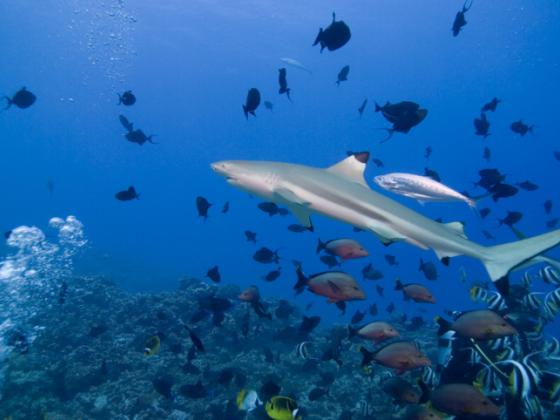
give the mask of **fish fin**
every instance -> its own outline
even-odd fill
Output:
[[[242,106],[244,113],[246,119],[248,119],[248,111],[246,106],[244,105],[242,105]]]
[[[417,200],[418,204],[422,205],[420,206],[425,206],[426,202],[427,201],[421,200]]]
[[[362,361],[361,366],[363,367],[371,363],[374,359],[375,353],[368,351],[365,347],[361,346],[360,345],[359,350],[362,355]]]
[[[466,235],[464,230],[465,226],[463,222],[455,221],[457,222],[452,222],[444,224],[446,227],[458,235],[466,239],[468,239]]]
[[[285,204],[293,215],[294,215],[300,224],[311,230],[313,227],[310,216],[311,216],[311,212],[308,208],[310,203],[302,201],[292,190],[285,188],[279,188],[274,190],[274,194],[278,197],[282,204]]]
[[[314,46],[321,42],[321,40],[323,33],[323,28],[321,28],[320,27],[319,32],[313,44],[313,46]],[[323,48],[322,44],[321,47]]]
[[[508,281],[507,276],[513,270],[528,263],[532,265],[540,261],[534,258],[552,248],[557,247],[560,243],[560,230],[556,230],[551,232],[518,241],[486,248],[484,252],[484,257],[481,259],[487,271],[495,285],[503,290],[507,290]]]
[[[449,331],[450,331],[451,327],[452,324],[448,321],[436,315],[435,320],[438,325],[439,325],[438,334],[440,336],[444,334]]]
[[[366,168],[366,164],[369,158],[369,152],[358,152],[360,153],[355,153],[334,165],[327,168],[326,171],[330,172],[348,179],[361,185],[367,188],[369,188],[364,178],[364,172]]]
[[[443,262],[443,261],[447,261],[449,258],[454,257],[460,255],[460,254],[455,252],[451,252],[439,249],[434,249],[434,251],[439,260]]]
[[[300,294],[307,285],[309,280],[302,271],[301,266],[298,265],[296,269],[297,278],[297,282],[294,286],[294,290],[296,290],[296,294]]]
[[[320,238],[318,238],[318,242],[316,250],[317,255],[320,251],[321,251],[325,249],[325,243],[322,242]]]

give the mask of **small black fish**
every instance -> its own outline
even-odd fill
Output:
[[[7,110],[13,105],[21,109],[25,109],[28,108],[34,104],[37,98],[34,94],[26,89],[26,87],[22,87],[19,91],[14,94],[11,98],[4,96],[4,99],[8,102],[4,109]]]
[[[524,136],[529,132],[533,134],[533,130],[534,126],[532,125],[530,126],[522,122],[522,120],[521,120],[514,122],[510,125],[510,129],[515,133],[519,134],[522,136]]]
[[[420,259],[419,271],[423,272],[426,279],[433,281],[437,279],[438,278],[438,274],[437,270],[435,266],[432,262],[424,262],[423,259]]]
[[[316,387],[310,391],[308,395],[308,399],[311,401],[315,401],[319,399],[328,394],[328,389],[324,388]]]
[[[255,252],[253,256],[253,260],[257,261],[257,262],[265,264],[273,263],[278,263],[279,261],[279,256],[277,252],[278,251],[273,251],[265,247],[261,247],[258,251]]]
[[[115,198],[120,201],[128,201],[140,198],[140,194],[137,193],[134,187],[135,186],[131,186],[126,190],[120,191],[115,194]]]
[[[172,387],[174,383],[173,379],[168,375],[164,375],[153,380],[152,383],[154,388],[157,392],[163,396],[168,399],[172,399]]]
[[[229,208],[230,206],[229,201],[227,202],[225,202],[221,212],[224,214],[229,212]]]
[[[376,305],[375,303],[371,305],[368,310],[370,315],[375,317],[376,315],[377,317],[378,312],[377,303]]]
[[[305,333],[309,333],[315,329],[321,321],[321,317],[317,316],[308,317],[304,315],[301,322],[299,330]]]
[[[350,324],[356,324],[362,321],[364,318],[366,314],[366,311],[362,312],[358,310],[356,310],[356,311],[352,317],[350,322],[352,323]]]
[[[497,105],[502,101],[496,97],[494,97],[491,101],[485,104],[484,105],[481,110],[481,112],[486,112],[490,111],[495,112]]]
[[[384,167],[384,164],[380,159],[376,158],[372,158],[372,160],[371,160],[376,166],[376,167],[380,168],[378,167]]]
[[[550,200],[546,200],[543,206],[545,206],[544,207],[546,214],[550,214],[553,204],[554,203]]]
[[[260,390],[259,394],[258,394],[263,401],[267,401],[272,397],[278,395],[279,395],[281,388],[273,379],[269,379],[265,382],[264,382],[260,389]]]
[[[248,242],[251,242],[256,243],[257,240],[256,239],[257,234],[254,232],[247,230],[246,229],[244,233]]]
[[[119,120],[124,128],[129,132],[131,132],[134,130],[133,125],[125,116],[121,115],[119,115]]]
[[[196,199],[196,207],[198,212],[198,216],[204,218],[204,220],[206,220],[208,216],[208,212],[210,208],[212,205],[207,199],[199,195]]]
[[[292,89],[288,88],[287,77],[286,79],[287,72],[286,68],[283,68],[279,69],[279,86],[280,86],[279,90],[279,94],[283,94],[285,93],[290,101],[291,101],[290,94],[291,90]]]
[[[321,262],[328,266],[329,270],[330,269],[336,266],[339,266],[340,264],[338,260],[335,256],[331,255],[322,255],[320,258]]]
[[[218,283],[221,281],[221,276],[219,272],[219,267],[216,265],[208,270],[205,276],[206,277],[212,280],[213,282]]]
[[[273,103],[272,103],[269,101],[264,101],[264,105],[267,110],[272,111],[273,111]]]
[[[496,186],[505,180],[505,175],[501,174],[499,170],[495,169],[483,169],[478,172],[480,177],[479,181],[474,184],[489,191],[490,191],[492,187]]]
[[[465,13],[471,9],[472,5],[472,0],[471,1],[471,2],[467,7],[467,1],[469,0],[466,0],[461,11],[457,12],[457,13],[452,26],[452,32],[454,37],[457,37],[461,30],[467,23],[466,19],[465,18]]]
[[[342,81],[347,81],[347,77],[349,73],[350,69],[350,67],[351,66],[347,65],[343,67],[338,74],[336,83],[338,87]]]
[[[487,138],[490,134],[489,131],[490,123],[487,118],[485,113],[483,111],[480,116],[480,118],[474,118],[473,122],[475,129],[475,135],[482,136],[483,138]]]
[[[129,141],[133,143],[135,143],[141,146],[142,145],[147,142],[154,144],[155,144],[152,140],[152,138],[156,135],[152,134],[148,136],[140,129],[135,129],[137,130],[132,130],[125,134],[125,138]]]
[[[189,333],[190,338],[194,346],[198,352],[204,353],[205,349],[203,344],[201,340],[196,333],[192,330],[186,325],[183,326],[186,328]]]
[[[410,132],[412,128],[420,124],[426,117],[428,113],[428,109],[420,108],[420,104],[410,101],[403,101],[393,104],[388,102],[382,107],[375,103],[375,112],[381,112],[384,118],[393,125],[391,129],[385,129],[388,133],[388,135],[381,143],[385,142],[392,138],[393,134],[397,132],[405,134]]]
[[[425,176],[429,177],[438,182],[441,182],[441,178],[439,174],[436,171],[426,167],[424,173],[425,171]]]
[[[487,161],[489,161],[491,158],[491,151],[488,147],[484,147],[483,155],[483,159]]]
[[[118,93],[119,101],[118,105],[122,104],[126,106],[131,106],[135,104],[136,102],[136,98],[134,94],[133,94],[131,90],[128,90],[119,95]]]
[[[358,110],[360,117],[362,116],[367,104],[368,100],[366,97],[362,103],[358,109]]]
[[[560,220],[559,218],[555,218],[550,220],[546,223],[546,227],[550,229],[555,229],[558,224]]]
[[[279,213],[279,208],[275,203],[271,202],[261,202],[263,203],[259,203],[257,207],[261,210],[266,213],[270,216],[273,216]]]
[[[491,240],[495,239],[493,235],[487,231],[486,230],[482,230],[482,234],[484,235],[486,239]]]
[[[225,311],[230,308],[232,304],[227,298],[223,298],[210,295],[198,298],[198,302],[201,309],[205,309],[214,312],[221,312]]]
[[[529,191],[536,191],[539,187],[538,185],[531,182],[527,180],[517,184],[515,184],[524,190]]]
[[[385,261],[390,265],[392,266],[396,266],[399,265],[397,261],[395,256],[387,254],[387,255],[384,256]]]
[[[373,280],[378,280],[384,277],[383,273],[379,270],[375,269],[371,263],[367,264],[362,270],[362,275],[364,279]]]
[[[350,28],[348,26],[344,21],[336,21],[336,16],[333,11],[332,18],[333,18],[331,23],[326,29],[321,28],[313,44],[313,46],[320,44],[321,50],[321,54],[325,46],[330,51],[337,50],[346,44],[350,40],[351,36]]]
[[[489,191],[492,195],[492,199],[496,202],[501,198],[508,198],[513,196],[517,194],[518,190],[517,188],[507,184],[500,183],[493,186]]]
[[[197,383],[193,385],[189,384],[184,385],[180,388],[179,392],[184,396],[188,398],[195,399],[199,399],[206,398],[208,394],[207,390],[202,384],[200,378]]]
[[[390,315],[393,311],[394,313],[395,307],[394,303],[390,303],[386,308],[386,313],[387,311]]]
[[[272,271],[271,271],[264,276],[264,280],[270,282],[277,280],[280,276],[281,274],[281,270],[274,270]]]
[[[256,116],[255,112],[259,105],[260,105],[261,97],[259,90],[255,88],[251,88],[248,92],[245,105],[242,105],[243,111],[247,120],[249,114]]]
[[[423,156],[427,159],[429,159],[432,154],[432,150],[431,146],[427,146],[425,150],[425,156]]]
[[[220,372],[218,376],[217,381],[220,385],[222,385],[226,387],[230,384],[231,381],[234,377],[236,372],[235,369],[231,368],[226,368],[221,371]]]
[[[312,231],[312,229],[302,225],[296,224],[292,224],[287,227],[287,229],[290,231],[296,233],[300,233],[308,231]]]
[[[378,285],[376,285],[376,290],[379,296],[383,297],[384,295],[384,288],[382,286]]]
[[[479,213],[482,219],[486,218],[491,212],[491,209],[489,208],[484,208],[480,210]]]

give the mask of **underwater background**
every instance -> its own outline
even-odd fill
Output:
[[[553,229],[555,218],[560,217],[558,131],[560,4],[553,1],[475,1],[466,13],[467,24],[455,38],[450,31],[454,18],[464,5],[461,1],[235,1],[168,1],[156,2],[49,0],[39,2],[10,0],[0,3],[0,94],[10,97],[24,86],[38,97],[28,110],[12,106],[0,114],[0,198],[0,229],[3,233],[22,225],[38,227],[47,237],[26,237],[12,247],[2,239],[0,257],[3,262],[0,333],[6,333],[21,324],[29,340],[29,354],[15,356],[13,346],[2,343],[2,371],[19,370],[21,377],[50,363],[59,364],[74,350],[110,353],[98,359],[80,355],[85,370],[119,354],[129,366],[74,392],[60,392],[27,410],[25,400],[44,394],[57,375],[4,383],[0,414],[17,418],[116,418],[165,418],[178,409],[187,418],[228,418],[229,414],[204,412],[204,402],[161,397],[148,386],[163,369],[174,374],[163,344],[156,370],[143,355],[145,340],[163,328],[141,318],[167,308],[164,324],[192,316],[200,291],[224,289],[234,308],[225,316],[241,320],[244,311],[235,296],[250,285],[257,285],[263,301],[287,300],[301,311],[288,324],[305,315],[321,316],[319,343],[335,325],[346,326],[357,310],[366,311],[375,302],[381,318],[422,316],[426,333],[411,331],[434,353],[437,339],[433,318],[448,311],[481,308],[468,294],[473,285],[489,281],[483,266],[475,260],[456,256],[446,268],[433,254],[400,242],[386,248],[373,235],[321,216],[313,217],[314,232],[291,233],[286,227],[298,221],[291,215],[270,217],[256,206],[262,201],[230,187],[210,169],[210,163],[224,159],[273,160],[326,168],[345,158],[347,151],[367,150],[385,166],[369,164],[364,176],[372,188],[431,218],[464,222],[469,239],[487,246],[517,240],[515,232],[499,222],[511,210],[524,214],[515,229],[530,237]],[[372,181],[375,176],[391,172],[424,174],[426,167],[436,171],[447,186],[481,197],[485,190],[474,187],[482,168],[498,168],[512,185],[529,180],[539,187],[496,202],[489,197],[480,199],[478,208],[492,208],[485,219],[461,202],[424,204],[380,190]],[[292,260],[301,261],[307,274],[327,270],[315,251],[318,239],[355,238],[370,251],[367,258],[345,261],[339,268],[356,277],[368,299],[349,303],[345,314],[309,292],[294,297],[295,271]],[[406,100],[417,102],[429,111],[425,120],[406,134],[396,133],[386,142],[388,124],[373,105]],[[303,418],[337,418],[344,410],[352,412],[373,385],[362,377],[360,397],[332,389],[321,408],[308,404]],[[329,26],[333,12],[351,28],[352,38],[342,49],[321,52],[312,45],[319,28]],[[108,403],[97,411],[79,399],[114,380],[114,394],[129,384],[129,400],[142,393],[143,405]],[[236,363],[259,388],[266,373],[286,377],[300,368],[259,359]],[[201,324],[199,334],[206,335],[206,354],[217,353],[204,363],[216,372],[223,368],[230,342],[220,338],[219,328]],[[215,386],[209,372],[172,379],[176,389],[182,380],[210,382],[207,404],[232,400],[244,385]],[[438,303],[422,306],[403,300],[401,291],[393,290],[396,277],[407,283],[420,282],[431,289]],[[269,283],[262,278],[277,266],[258,264],[251,257],[262,245],[279,252],[281,277]],[[491,134],[486,138],[475,135],[473,120],[494,96],[501,100],[495,112],[487,112]],[[244,118],[242,107],[249,89],[255,87],[274,108],[258,107],[255,117]],[[127,141],[119,114],[155,137],[141,146]],[[60,330],[87,335],[92,323],[110,326],[102,344],[65,336]],[[302,373],[299,381],[283,386],[295,395],[308,393],[316,377]],[[344,365],[347,388],[352,390],[351,375],[362,375],[356,349]],[[280,358],[303,340],[271,340],[265,344]],[[418,269],[420,259],[435,263],[439,277],[432,283]],[[278,69],[286,67],[291,99],[278,93]],[[88,302],[82,292],[106,287],[111,299]],[[140,195],[140,199],[121,203],[114,194],[132,185]],[[384,274],[380,281],[363,280],[361,271],[368,262]],[[377,418],[391,418],[397,409],[381,400],[375,412]],[[511,131],[510,125],[519,119],[535,128],[524,137]],[[198,216],[195,202],[200,195],[212,203],[206,219]],[[118,94],[131,89],[138,99],[133,106],[118,105]],[[125,307],[131,310],[127,345],[115,348],[127,318]],[[239,340],[234,347],[239,354],[250,353],[260,342]],[[48,338],[64,341],[67,352],[47,351]],[[217,264],[222,278],[219,287],[204,275]],[[535,279],[530,292],[551,292],[551,285]],[[337,73],[349,64],[348,80],[336,86]],[[558,337],[558,321],[549,320],[545,333]],[[64,280],[69,294],[63,305],[56,303]],[[257,244],[246,241],[244,230],[257,232]],[[286,56],[303,64],[310,72],[285,63]],[[241,334],[233,321],[225,336]],[[5,261],[16,261],[20,268],[9,272]],[[385,255],[395,255],[399,265],[388,265]],[[158,411],[149,411],[160,397],[165,400]],[[38,270],[39,278],[22,275],[28,269]],[[482,158],[485,146],[492,150],[489,162]],[[554,204],[549,215],[542,206],[549,199]],[[367,97],[367,105],[361,117],[357,109]],[[34,363],[16,360],[41,355]],[[389,314],[384,309],[393,302],[397,311]],[[177,294],[179,284],[193,295]],[[118,374],[138,370],[127,380]],[[261,327],[273,336],[276,326]],[[546,255],[560,259],[558,248]],[[177,324],[169,327],[180,341]],[[375,291],[376,284],[384,288],[384,297]],[[29,321],[40,313],[43,322]],[[510,277],[520,280],[521,270]],[[434,152],[425,158],[428,145]],[[226,201],[230,211],[221,213]]]

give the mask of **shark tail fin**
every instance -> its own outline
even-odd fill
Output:
[[[540,262],[539,260],[534,258],[554,247],[560,244],[560,230],[556,230],[544,234],[513,242],[487,248],[485,251],[485,256],[482,261],[491,279],[502,294],[507,295],[508,289],[508,274],[517,267],[531,265]]]

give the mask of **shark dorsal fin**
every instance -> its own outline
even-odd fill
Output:
[[[364,173],[369,156],[369,152],[359,152],[351,155],[334,165],[333,165],[326,169],[328,171],[351,180],[359,184],[369,188],[364,178]]]
[[[467,237],[464,230],[465,225],[461,222],[455,221],[457,222],[446,223],[445,226],[454,232],[458,235],[462,237],[467,238]]]

